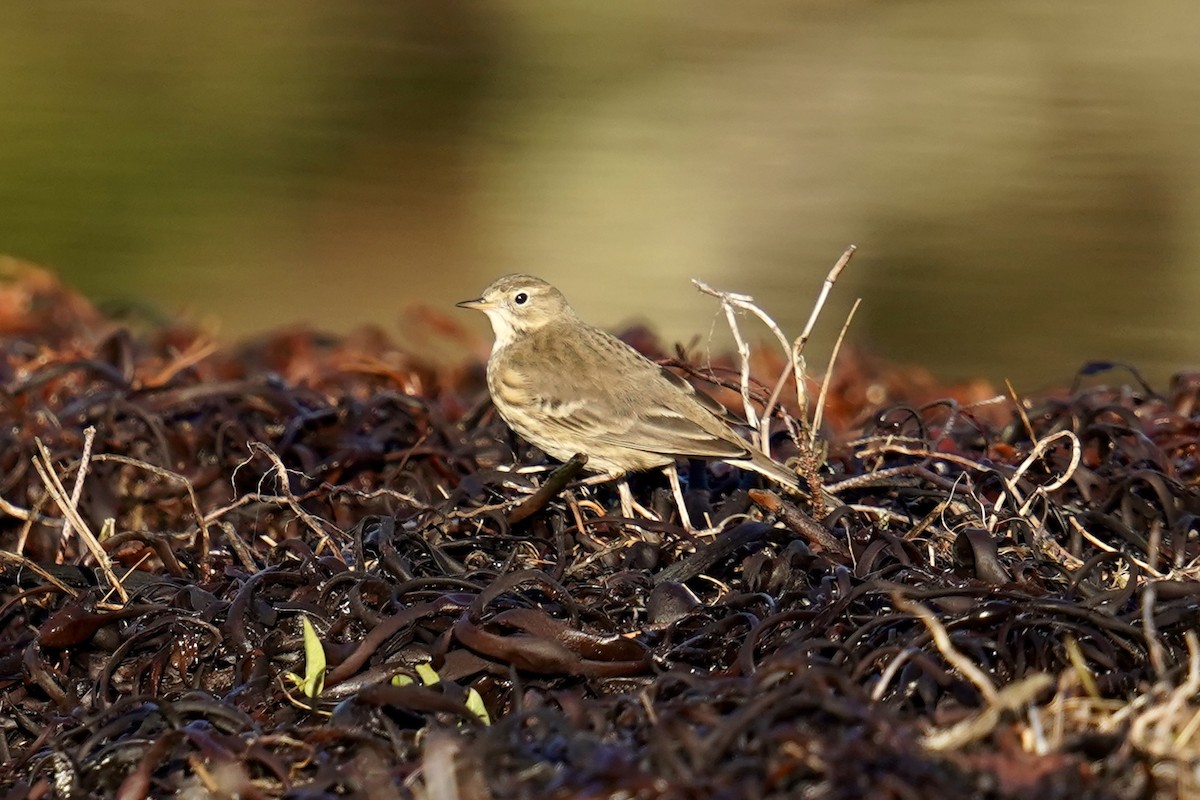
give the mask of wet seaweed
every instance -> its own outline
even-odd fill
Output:
[[[722,467],[691,466],[688,499],[711,531],[684,530],[658,475],[637,476],[634,495],[661,519],[621,519],[614,490],[575,482],[580,463],[552,474],[489,410],[478,368],[446,369],[413,358],[373,330],[337,339],[294,330],[228,349],[187,328],[125,331],[44,273],[28,271],[2,286],[10,319],[0,318],[0,545],[0,778],[11,797],[161,796],[171,792],[248,797],[1021,797],[1170,797],[1197,789],[1200,661],[1198,378],[1181,374],[1167,390],[1097,383],[1093,375],[1046,397],[974,403],[909,393],[891,366],[892,401],[883,409],[852,400],[874,376],[862,358],[831,384],[825,460],[807,476],[838,502],[805,507]],[[323,692],[308,697],[285,677],[305,671],[303,619],[314,625],[328,663]],[[481,697],[492,725],[469,708],[470,691]],[[691,376],[707,371],[676,358]]]

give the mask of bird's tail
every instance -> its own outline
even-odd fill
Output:
[[[794,471],[767,456],[756,449],[747,460],[734,460],[730,459],[727,463],[757,472],[787,489],[807,496],[808,492],[802,487],[799,477]]]
[[[807,500],[811,500],[812,496],[806,481],[802,481],[795,472],[758,451],[753,451],[749,459],[741,460],[727,460],[727,463],[754,471],[772,480],[788,491],[798,494]],[[820,505],[833,509],[843,508],[845,503],[822,486],[820,492],[821,500]]]

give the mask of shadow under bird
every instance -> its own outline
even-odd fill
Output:
[[[796,474],[753,447],[728,426],[724,407],[615,337],[581,320],[558,289],[545,281],[529,275],[516,274],[499,277],[477,298],[456,305],[486,313],[496,338],[487,366],[487,384],[497,412],[515,432],[554,458],[565,461],[578,452],[588,456],[587,468],[615,480],[629,472],[666,467],[676,490],[679,482],[674,467],[677,459],[716,459],[757,472],[794,491],[801,491]],[[623,508],[628,497],[628,486],[621,482]]]

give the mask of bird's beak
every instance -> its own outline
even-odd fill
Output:
[[[492,304],[487,301],[482,297],[471,299],[472,300],[466,300],[456,303],[457,307],[483,311],[492,307]]]

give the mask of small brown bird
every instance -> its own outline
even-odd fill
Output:
[[[564,461],[579,452],[588,455],[587,468],[616,479],[628,472],[666,466],[678,494],[674,465],[678,458],[716,459],[757,472],[793,490],[800,490],[796,474],[753,447],[733,431],[724,420],[725,409],[673,373],[657,365],[615,337],[580,320],[559,289],[536,277],[514,273],[495,280],[479,298],[456,304],[487,313],[496,338],[487,366],[487,383],[497,412],[515,432],[554,458]],[[621,483],[623,506],[629,497],[627,485]]]

